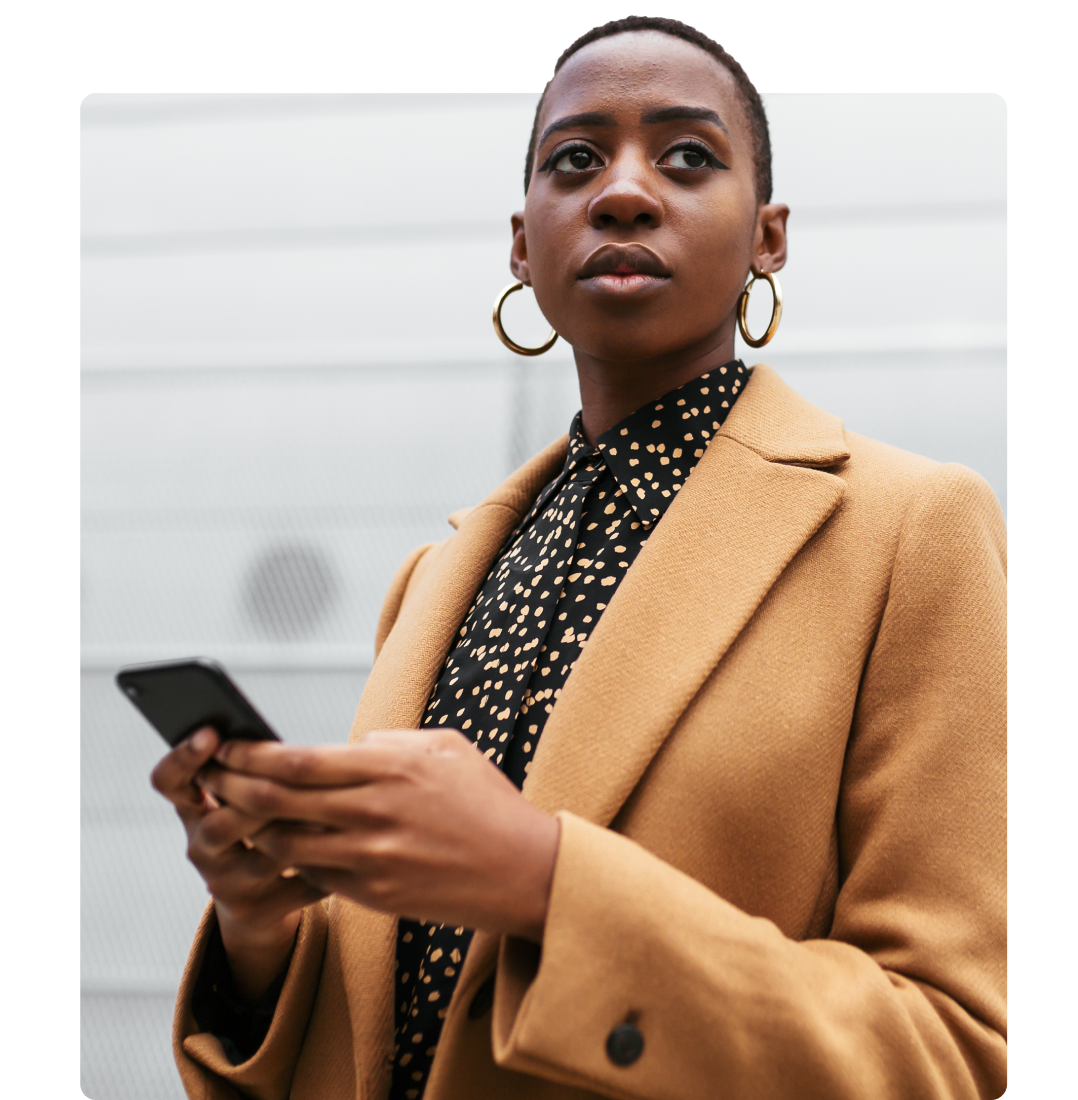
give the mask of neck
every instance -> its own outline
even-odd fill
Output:
[[[582,406],[582,427],[586,438],[593,446],[598,437],[636,410],[676,388],[734,359],[734,331],[724,326],[704,340],[688,348],[647,359],[625,360],[604,360],[574,348]]]

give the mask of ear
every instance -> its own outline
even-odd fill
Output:
[[[758,210],[752,263],[754,270],[776,272],[784,266],[787,254],[787,244],[786,223],[789,213],[789,207],[784,204],[769,203],[761,205]]]
[[[513,275],[527,286],[531,285],[529,267],[527,257],[527,249],[524,225],[524,211],[512,214],[511,221],[513,236],[510,257],[510,268]]]

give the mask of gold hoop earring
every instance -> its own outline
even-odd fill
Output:
[[[737,320],[740,333],[745,343],[752,348],[759,348],[767,344],[774,336],[782,316],[782,294],[780,285],[770,272],[762,272],[758,275],[753,273],[751,279],[739,296],[737,308]],[[747,310],[752,287],[758,279],[766,279],[771,288],[773,299],[772,315],[765,333],[758,339],[753,338],[749,333],[747,325]]]
[[[552,329],[550,336],[546,342],[538,347],[530,348],[518,344],[509,337],[505,331],[501,319],[501,312],[503,304],[510,295],[522,289],[524,284],[519,281],[508,286],[500,292],[495,301],[493,313],[493,322],[496,334],[503,344],[512,351],[522,356],[535,356],[543,354],[552,348],[558,338],[557,332]]]

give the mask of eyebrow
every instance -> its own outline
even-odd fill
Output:
[[[681,106],[672,106],[647,111],[641,117],[641,123],[650,124],[682,119],[707,121],[714,124],[728,134],[728,128],[717,113],[713,110],[701,107]]]
[[[677,120],[698,120],[711,122],[729,135],[729,130],[716,111],[707,108],[686,106],[671,106],[647,111],[641,117],[641,123],[654,124]],[[551,134],[580,126],[617,126],[616,119],[611,115],[598,112],[584,112],[563,117],[554,121],[543,132],[536,147],[540,147]]]
[[[566,116],[556,120],[545,129],[537,144],[537,148],[542,145],[549,135],[556,132],[581,126],[616,126],[616,119],[611,115],[595,112],[585,112],[577,114]]]

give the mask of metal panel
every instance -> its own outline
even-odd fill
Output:
[[[275,727],[289,740],[314,743],[344,738],[369,666],[376,614],[392,571],[410,547],[448,536],[447,513],[481,499],[506,473],[567,427],[578,402],[570,351],[563,343],[541,360],[522,362],[495,342],[488,315],[495,292],[508,282],[509,214],[522,206],[522,164],[536,96],[91,96],[83,107],[83,1087],[96,1100],[180,1096],[169,1045],[171,1001],[206,893],[183,854],[182,828],[147,780],[163,746],[110,682],[122,662],[201,653],[222,659]],[[865,435],[978,470],[1005,496],[1005,108],[997,96],[769,96],[777,197],[792,206],[784,326],[763,354],[799,391]],[[513,296],[506,323],[521,341],[538,341],[548,330],[530,295]]]

